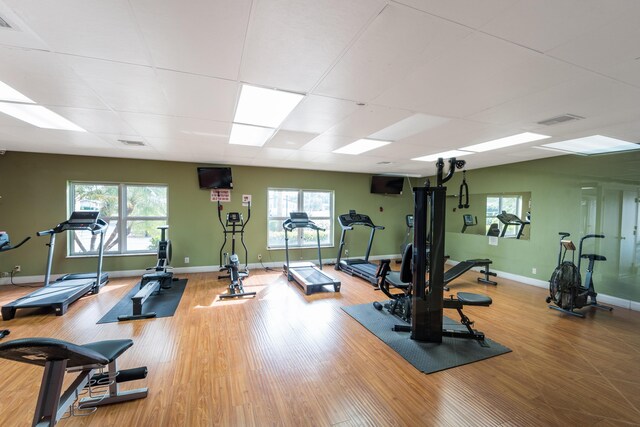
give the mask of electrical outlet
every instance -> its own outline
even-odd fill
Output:
[[[184,262],[185,264],[189,264],[190,263],[190,259],[188,256],[184,258]]]
[[[532,274],[537,274],[537,270],[534,266],[534,268],[532,268]]]
[[[349,250],[347,249],[345,249],[345,256],[347,256],[348,258],[349,254]]]
[[[16,265],[15,267],[14,265],[14,272],[19,273],[17,272],[21,272],[21,267],[20,265]]]
[[[262,260],[262,256],[263,255],[259,254],[257,256],[259,261],[260,260],[261,261]]]
[[[7,277],[11,274],[8,272],[0,272],[0,277]]]

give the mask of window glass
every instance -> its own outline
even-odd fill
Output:
[[[307,213],[309,219],[325,230],[320,232],[320,245],[325,246],[333,246],[333,236],[332,225],[334,221],[333,206],[333,191],[291,189],[268,189],[268,248],[280,248],[285,246],[283,224],[285,220],[289,218],[290,212],[302,211]],[[317,232],[309,228],[298,228],[289,233],[289,247],[312,247],[317,245]]]
[[[168,205],[167,200],[168,188],[164,185],[155,185],[70,182],[69,187],[70,201],[69,206],[71,211],[82,210],[99,210],[101,218],[109,224],[104,237],[104,252],[115,254],[138,253],[152,253],[156,251],[161,231],[156,227],[168,224]],[[100,235],[93,235],[88,231],[70,232],[69,255],[86,255],[98,253]]]

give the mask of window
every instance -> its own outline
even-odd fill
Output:
[[[268,248],[285,248],[283,223],[289,216],[290,212],[301,211],[308,213],[309,219],[325,230],[320,232],[320,242],[321,246],[329,247],[333,246],[333,235],[334,211],[333,206],[334,196],[333,191],[319,190],[279,189],[268,189]],[[289,234],[289,247],[313,247],[317,245],[317,238],[316,231],[308,228],[298,228]]]
[[[99,210],[101,218],[108,222],[109,226],[104,237],[104,254],[126,254],[155,253],[160,236],[160,231],[157,227],[168,223],[167,190],[167,185],[142,184],[93,183],[72,182],[69,185],[69,206],[71,211],[82,210]],[[99,236],[92,236],[89,231],[70,232],[68,252],[70,256],[93,254],[98,252]]]
[[[505,195],[503,196],[487,196],[486,213],[486,231],[487,233],[492,223],[499,223],[501,231],[504,225],[495,217],[503,211],[521,217],[522,207],[522,196],[518,195]],[[505,237],[516,237],[518,231],[518,227],[510,226],[505,233]]]

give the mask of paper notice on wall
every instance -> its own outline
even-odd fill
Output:
[[[498,237],[494,236],[490,236],[489,235],[488,240],[489,245],[496,246],[498,246]]]
[[[211,202],[218,202],[216,201],[225,202],[230,202],[231,198],[231,190],[229,189],[212,189],[211,192]]]

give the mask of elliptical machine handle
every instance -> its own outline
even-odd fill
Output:
[[[564,232],[560,232],[558,233],[561,237],[562,238],[570,236],[570,233]]]

